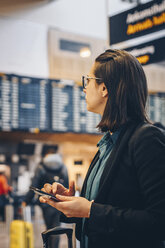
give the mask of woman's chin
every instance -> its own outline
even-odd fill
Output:
[[[87,105],[87,109],[89,112],[93,112],[91,108],[90,108],[88,104]]]

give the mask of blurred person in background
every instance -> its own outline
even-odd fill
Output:
[[[49,149],[45,150],[45,153],[41,163],[36,169],[34,177],[32,178],[32,182],[31,186],[38,188],[42,188],[44,184],[48,182],[51,184],[55,182],[58,183],[62,184],[64,187],[68,187],[68,174],[66,166],[65,166],[59,153],[58,152],[58,146],[54,146],[54,148]],[[45,222],[46,228],[49,229],[60,225],[59,216],[60,214],[58,210],[46,204],[42,204],[38,201],[43,213],[43,217]],[[29,191],[26,195],[22,204],[22,206],[25,206],[31,203],[33,199],[35,194],[34,195],[33,191]],[[51,237],[50,240],[49,247],[52,248],[56,247],[58,248],[59,244],[59,237],[57,236],[55,237]]]
[[[0,221],[5,221],[5,207],[9,202],[9,195],[12,190],[12,188],[8,183],[8,182],[10,175],[10,170],[9,166],[8,166],[4,164],[0,164]]]
[[[45,184],[42,190],[55,195],[61,202],[56,202],[46,197],[40,197],[41,202],[49,204],[63,213],[63,221],[76,222],[76,238],[80,240],[81,248],[160,248],[164,247],[165,233],[165,136],[161,130],[150,123],[146,113],[146,103],[148,95],[147,84],[146,78],[142,67],[138,60],[126,51],[109,49],[97,57],[88,75],[82,77],[83,89],[86,96],[87,110],[101,115],[101,120],[97,127],[105,134],[97,144],[98,150],[88,170],[81,192],[81,197],[75,197],[74,182],[70,182],[69,190],[58,183],[49,184]]]

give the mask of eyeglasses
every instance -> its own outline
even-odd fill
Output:
[[[102,80],[101,78],[94,77],[82,76],[82,81],[83,89],[87,89],[86,88],[89,83],[89,79]]]

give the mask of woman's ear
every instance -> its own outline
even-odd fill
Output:
[[[108,96],[108,91],[104,83],[102,85],[102,96],[104,97]]]

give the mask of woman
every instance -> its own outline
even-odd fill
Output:
[[[53,185],[45,184],[43,190],[56,195],[60,202],[55,202],[41,196],[40,201],[49,204],[62,212],[69,220],[77,222],[76,229],[76,237],[80,240],[82,248],[98,248],[102,247],[119,248],[158,248],[163,247],[163,240],[165,240],[165,135],[159,130],[148,122],[145,110],[147,95],[147,84],[145,75],[142,67],[135,57],[125,51],[115,50],[108,50],[96,58],[95,62],[88,76],[83,78],[83,87],[86,95],[87,109],[92,112],[101,114],[102,118],[97,127],[105,134],[98,144],[98,151],[93,160],[90,166],[85,179],[80,197],[74,197],[74,182],[70,183],[69,189],[64,188],[62,185],[54,183]]]

